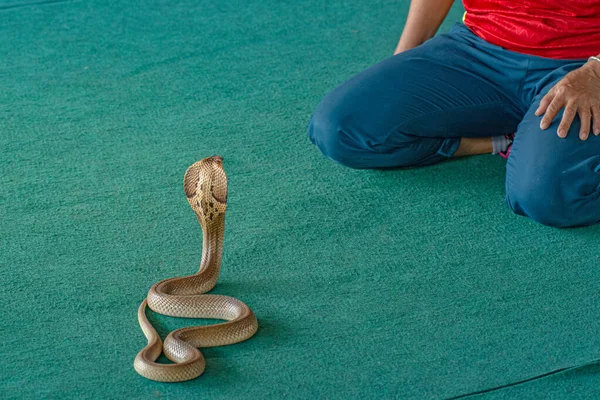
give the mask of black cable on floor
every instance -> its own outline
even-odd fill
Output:
[[[600,358],[592,361],[574,366],[562,368],[530,378],[496,387],[482,390],[475,392],[469,393],[446,399],[447,400],[451,400],[460,399],[481,394],[490,392],[514,386],[540,379],[556,374],[589,366],[596,364],[600,364]]]

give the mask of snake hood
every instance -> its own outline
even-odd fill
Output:
[[[199,161],[190,166],[186,172],[184,178],[184,189],[189,203],[199,219],[209,220],[212,221],[214,217],[224,213],[226,207],[228,188],[227,177],[224,170],[222,157],[218,156],[213,156]]]

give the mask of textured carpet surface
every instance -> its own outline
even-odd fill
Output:
[[[599,227],[565,230],[547,228],[512,214],[503,203],[504,160],[491,156],[469,158],[427,168],[398,171],[354,171],[329,163],[309,142],[304,131],[312,110],[324,94],[356,72],[392,54],[408,10],[408,1],[317,0],[145,1],[0,1],[0,255],[1,350],[0,391],[2,398],[152,399],[203,398],[361,398],[442,399],[504,385],[600,358]],[[132,368],[133,358],[146,342],[136,322],[136,310],[152,282],[196,271],[200,258],[201,232],[182,190],[183,173],[192,162],[212,154],[222,154],[231,180],[223,270],[216,292],[235,296],[254,308],[261,327],[255,338],[237,345],[206,350],[207,368],[201,379],[181,384],[159,384],[139,377]],[[591,398],[600,396],[598,368],[591,365],[480,396],[492,398]],[[193,323],[150,314],[162,333]],[[442,31],[462,16],[457,4]]]

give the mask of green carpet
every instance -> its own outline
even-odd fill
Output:
[[[388,171],[354,171],[328,162],[308,141],[305,130],[310,114],[322,96],[347,78],[392,53],[408,11],[408,1],[317,0],[145,1],[36,1],[0,0],[0,261],[1,342],[0,395],[3,399],[156,399],[365,398],[442,399],[501,386],[600,358],[599,227],[565,230],[547,228],[512,214],[504,205],[504,160],[491,156],[468,158],[423,169]],[[182,190],[183,172],[194,161],[213,154],[224,156],[230,187],[223,271],[215,292],[235,296],[254,308],[261,328],[253,339],[237,345],[205,350],[207,369],[200,379],[180,384],[160,384],[142,379],[132,368],[133,358],[146,342],[136,322],[136,309],[153,282],[195,271],[200,259],[201,232]],[[599,398],[599,367],[590,366],[557,374],[479,396],[487,398]],[[162,334],[191,322],[151,315]],[[457,4],[442,31],[462,16]]]

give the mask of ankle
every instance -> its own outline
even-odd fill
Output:
[[[487,154],[491,154],[493,150],[492,140],[491,136],[487,138],[462,138],[458,150],[454,153],[454,157],[468,156],[473,155]]]

